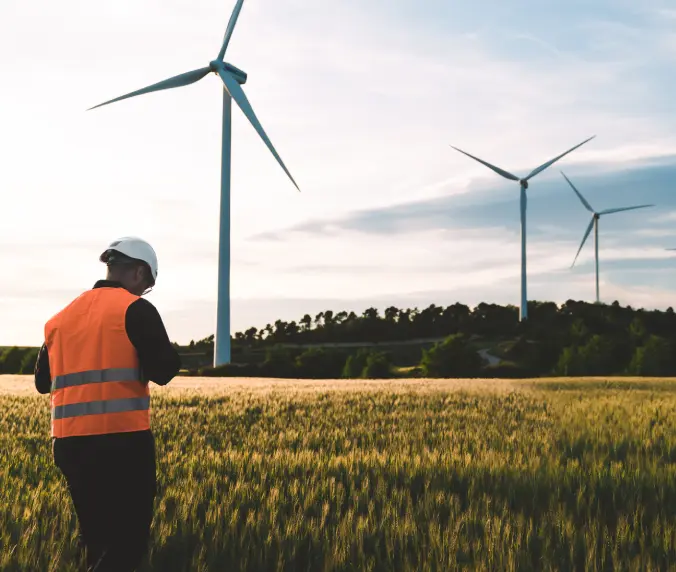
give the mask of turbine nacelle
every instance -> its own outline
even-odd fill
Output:
[[[226,62],[217,59],[210,62],[209,65],[210,70],[218,76],[220,70],[226,71],[232,75],[240,85],[246,84],[247,78],[247,74],[243,71],[232,65]]]
[[[528,189],[528,181],[525,179],[520,179],[519,182],[521,186],[524,190]]]

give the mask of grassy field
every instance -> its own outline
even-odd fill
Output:
[[[161,571],[314,570],[667,570],[676,568],[676,380],[634,379],[538,380],[292,381],[177,378],[169,388],[153,388],[153,426],[157,441],[159,487],[149,569]],[[74,515],[63,483],[50,458],[48,397],[35,395],[29,380],[0,376],[0,571],[72,571],[76,552]]]

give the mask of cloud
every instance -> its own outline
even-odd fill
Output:
[[[338,237],[342,232],[352,232],[370,235],[389,235],[421,232],[425,230],[464,230],[469,238],[480,233],[500,232],[508,229],[512,232],[518,232],[519,219],[518,204],[518,184],[509,181],[494,183],[490,188],[471,183],[466,193],[359,211],[332,219],[306,221],[286,229],[253,235],[250,239],[267,241],[282,240],[293,235],[322,236]],[[603,215],[600,228],[618,229],[635,232],[642,240],[669,233],[674,214],[670,209],[676,208],[676,195],[671,188],[676,177],[676,154],[663,162],[648,161],[645,166],[617,167],[613,171],[604,165],[596,171],[588,166],[579,174],[567,173],[568,177],[596,210],[652,203],[655,207],[634,212]],[[589,215],[555,167],[533,179],[528,192],[528,236],[570,236],[570,229],[579,228],[580,237],[589,219]]]

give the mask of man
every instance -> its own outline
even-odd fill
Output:
[[[141,296],[154,286],[158,268],[155,250],[146,242],[136,237],[124,237],[111,243],[99,258],[107,265],[107,276],[74,300],[45,324],[45,341],[39,352],[35,368],[35,387],[40,394],[50,393],[54,461],[65,477],[78,519],[81,546],[86,552],[87,571],[124,572],[136,570],[146,554],[156,492],[155,447],[150,425],[148,380],[164,386],[180,371],[180,358],[170,341],[161,318],[155,307]]]

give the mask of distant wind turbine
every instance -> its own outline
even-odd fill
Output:
[[[585,208],[592,213],[592,217],[576,255],[571,268],[573,267],[581,250],[593,227],[594,231],[595,251],[595,270],[596,292],[596,303],[600,303],[599,288],[599,282],[598,229],[599,220],[602,215],[610,214],[654,206],[656,205],[649,204],[626,207],[608,209],[598,212],[593,209],[588,202],[563,172],[561,173],[578,197]]]
[[[560,155],[536,168],[524,178],[520,178],[512,174],[470,154],[458,148],[451,145],[452,148],[477,161],[507,179],[520,182],[520,205],[521,227],[521,292],[520,321],[527,319],[527,306],[526,249],[526,213],[527,201],[526,190],[528,187],[528,181],[536,175],[543,171],[559,160],[595,137],[594,135]]]
[[[217,315],[214,354],[214,367],[231,361],[230,327],[230,185],[231,157],[231,98],[234,100],[251,123],[287,175],[299,191],[298,186],[276,151],[255,114],[241,86],[246,82],[247,74],[223,60],[228,45],[244,0],[237,0],[226,30],[221,48],[216,59],[210,62],[208,66],[181,74],[90,108],[92,109],[128,98],[156,91],[186,86],[200,80],[211,72],[219,76],[223,84],[221,182]]]

